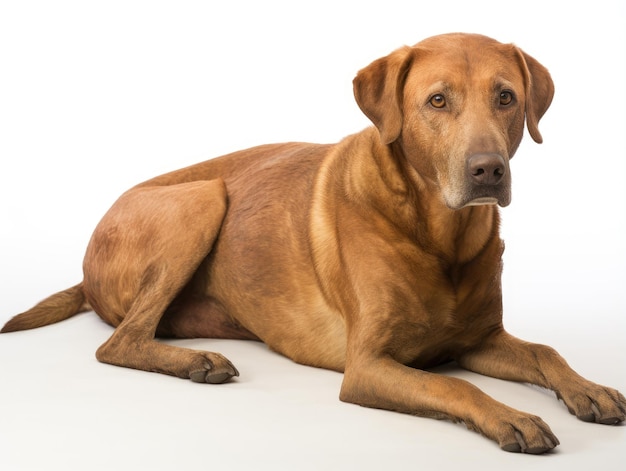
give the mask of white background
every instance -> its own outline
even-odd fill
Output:
[[[556,84],[556,98],[540,125],[545,144],[538,146],[527,137],[512,163],[514,184],[513,203],[503,211],[503,235],[507,244],[504,281],[506,327],[517,336],[555,346],[582,375],[626,391],[625,355],[626,119],[626,8],[622,1],[394,1],[237,2],[137,1],[0,1],[0,324],[48,295],[80,281],[82,254],[94,225],[118,195],[132,185],[152,176],[224,153],[262,143],[288,141],[333,142],[370,124],[353,101],[351,82],[357,70],[403,44],[413,44],[430,35],[454,31],[477,32],[519,45],[549,68]],[[504,454],[495,444],[457,425],[339,403],[340,374],[295,365],[257,343],[202,340],[175,343],[219,351],[229,356],[243,374],[237,382],[215,387],[99,364],[92,353],[112,332],[92,312],[40,330],[0,336],[0,469],[342,469],[577,469],[623,462],[626,428],[588,425],[575,420],[551,395],[528,387],[452,370],[511,406],[542,415],[562,441],[556,453],[539,457]]]

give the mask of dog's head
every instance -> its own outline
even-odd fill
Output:
[[[511,198],[511,182],[509,162],[521,141],[525,120],[531,137],[538,143],[543,142],[537,124],[550,105],[554,92],[553,82],[546,68],[514,45],[500,43],[484,36],[458,33],[429,38],[412,47],[404,47],[383,58],[377,60],[359,72],[354,81],[356,102],[378,129],[383,143],[400,145],[404,155],[421,178],[436,185],[446,205],[452,209],[479,204],[509,205]]]

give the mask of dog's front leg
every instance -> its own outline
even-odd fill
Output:
[[[490,376],[508,380],[531,383],[554,391],[563,400],[570,412],[583,421],[605,424],[616,424],[624,421],[626,412],[626,399],[619,391],[590,382],[575,372],[555,350],[547,346],[522,341],[512,336],[502,329],[484,341],[479,348],[464,354],[457,359],[460,365],[466,369]]]
[[[470,428],[475,430],[497,442],[501,448],[507,451],[534,453],[544,453],[560,443],[548,426],[540,418],[513,409],[491,398],[476,387],[465,381],[407,367],[387,356],[363,356],[359,358],[351,358],[346,367],[340,396],[341,400],[369,407],[392,410],[420,416],[464,422]]]

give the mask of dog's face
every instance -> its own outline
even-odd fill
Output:
[[[399,143],[405,157],[425,182],[434,184],[446,205],[452,209],[479,204],[509,205],[511,198],[511,180],[509,162],[521,141],[525,118],[531,136],[539,143],[542,139],[536,124],[549,106],[554,92],[553,83],[547,70],[532,58],[513,45],[506,45],[480,35],[450,34],[430,38],[414,46],[400,49],[360,71],[354,82],[356,99],[360,107],[379,129],[383,143]]]

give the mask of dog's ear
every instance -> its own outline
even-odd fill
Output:
[[[354,93],[356,101],[360,108],[379,130],[381,138],[384,144],[389,144],[395,141],[400,135],[403,123],[402,101],[404,82],[413,57],[412,48],[405,46],[382,58],[375,61],[363,69],[359,71],[353,82]]]
[[[538,128],[538,123],[551,104],[554,93],[554,84],[548,70],[535,59],[518,48],[515,48],[524,76],[526,92],[526,104],[525,108],[526,120],[526,125],[531,136],[535,142],[541,143],[543,140]]]

